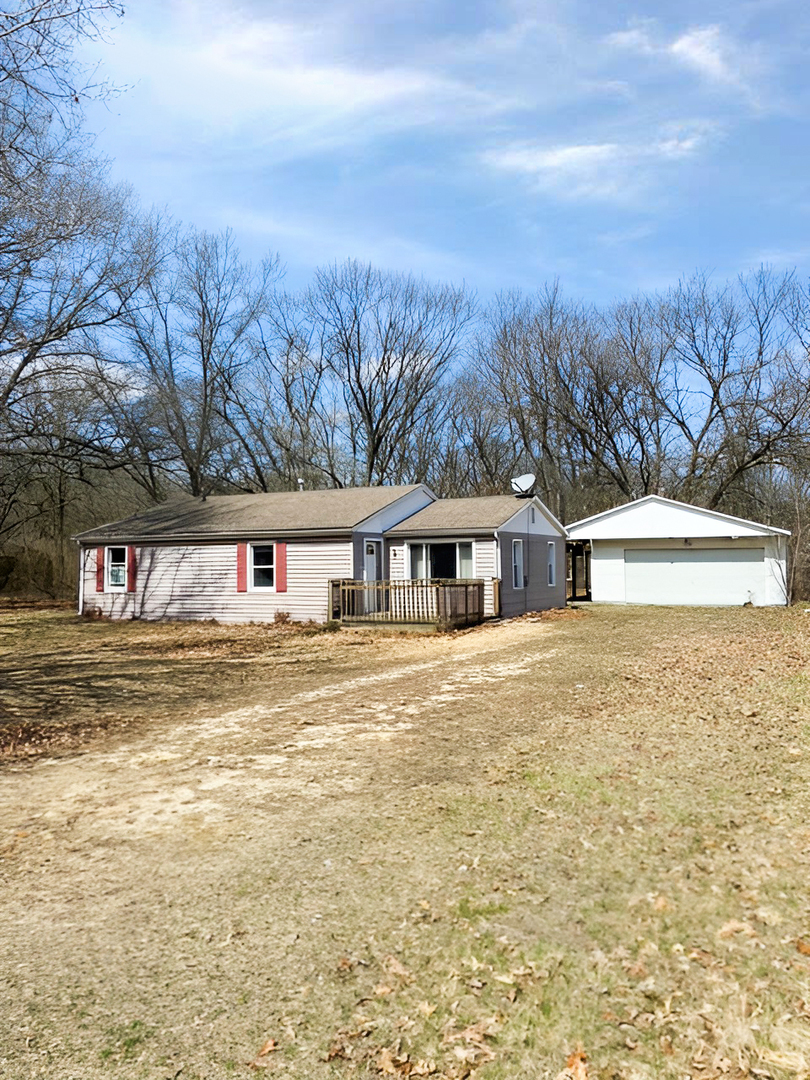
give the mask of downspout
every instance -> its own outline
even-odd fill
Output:
[[[78,567],[78,613],[81,617],[83,613],[84,595],[84,572],[85,554],[83,546],[79,544]]]
[[[502,563],[500,539],[498,530],[496,528],[494,535],[496,546],[496,576],[500,581],[498,588],[497,603],[495,593],[496,588],[494,578],[492,583],[493,601],[493,616],[497,618],[501,616],[502,601],[501,594],[501,590],[503,582],[502,573],[503,568]]]

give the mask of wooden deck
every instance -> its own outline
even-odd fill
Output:
[[[436,626],[442,628],[456,628],[480,623],[484,617],[484,579],[456,580],[385,580],[373,582],[345,579],[330,582],[331,600],[331,618],[347,623]]]

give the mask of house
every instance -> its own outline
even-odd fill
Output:
[[[389,529],[436,499],[425,485],[250,494],[178,499],[120,521],[84,532],[75,538],[80,546],[79,613],[98,612],[116,618],[213,618],[225,622],[272,621],[279,611],[298,621],[329,619],[329,580],[345,578],[376,580],[384,576],[383,534]]]
[[[565,606],[565,529],[537,497],[520,499],[506,495],[436,500],[388,530],[385,535],[391,581],[438,578],[484,578],[484,615],[500,614],[508,617],[531,611]]]
[[[113,618],[213,618],[225,622],[272,621],[280,611],[297,621],[325,621],[335,614],[335,581],[351,593],[351,617],[366,621],[410,621],[420,613],[423,621],[441,621],[457,600],[470,620],[501,612],[506,615],[565,605],[565,531],[539,500],[502,497],[438,500],[426,485],[183,498],[80,534],[79,612],[98,611]],[[478,579],[483,595],[468,612],[468,589],[434,582]],[[453,590],[439,599],[436,589]],[[408,605],[414,597],[420,612]]]
[[[673,605],[782,605],[787,603],[787,531],[657,496],[651,495],[569,525],[569,594],[598,602]]]

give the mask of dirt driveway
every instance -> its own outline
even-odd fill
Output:
[[[58,732],[35,758],[11,754],[0,771],[2,925],[0,929],[0,1075],[11,1078],[214,1078],[272,1072],[303,1078],[356,1076],[555,1077],[581,1043],[591,1078],[794,1076],[810,1075],[810,789],[807,663],[810,658],[810,617],[799,611],[604,609],[432,638],[262,634],[260,629],[81,624],[65,613],[12,613],[2,618],[5,724]]]

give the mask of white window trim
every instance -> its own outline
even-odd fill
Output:
[[[556,542],[550,540],[547,544],[547,583],[548,587],[552,588],[556,587],[557,574],[556,573]]]
[[[126,591],[127,584],[129,556],[128,545],[110,545],[105,548],[104,571],[105,591]],[[111,553],[116,548],[124,550],[124,568],[123,583],[119,584],[111,582]]]
[[[405,546],[405,580],[430,580],[429,578],[415,579],[411,578],[411,549],[418,547],[424,548],[433,544],[456,544],[456,576],[458,580],[466,580],[459,577],[459,559],[458,544],[470,544],[472,557],[472,580],[477,577],[477,568],[478,554],[476,541],[472,538],[454,538],[450,537],[433,540],[407,542]],[[429,560],[425,555],[425,565],[427,569]]]
[[[247,576],[247,591],[263,594],[276,593],[277,567],[277,557],[276,548],[277,546],[275,541],[265,541],[267,542],[248,543]],[[254,547],[273,547],[273,586],[256,586],[254,583],[254,572],[253,557]]]
[[[526,587],[526,579],[525,556],[523,539],[512,539],[512,587],[514,591],[523,591]],[[517,549],[515,545],[519,545],[520,555],[521,585],[515,584],[517,566],[515,557]]]

